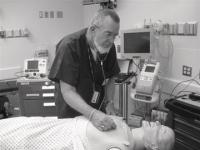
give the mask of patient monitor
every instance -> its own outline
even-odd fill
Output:
[[[143,67],[139,75],[138,80],[136,84],[136,86],[134,90],[134,98],[133,96],[131,97],[137,100],[146,101],[154,101],[158,98],[158,94],[155,93],[155,89],[157,84],[158,78],[158,73],[160,65],[160,63],[158,62],[151,62],[149,63],[144,63]]]
[[[30,59],[25,59],[24,62],[24,73],[25,77],[30,78],[41,78],[46,76],[47,74],[47,61],[49,61],[45,58],[34,58]]]

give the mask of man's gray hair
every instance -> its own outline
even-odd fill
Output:
[[[103,21],[105,18],[105,17],[110,16],[114,22],[119,23],[120,21],[120,19],[118,15],[114,10],[110,9],[100,9],[93,18],[90,24],[89,28],[93,26],[97,26],[99,27],[101,26]]]

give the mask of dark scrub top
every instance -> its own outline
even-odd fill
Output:
[[[103,62],[103,71],[99,61],[95,61],[90,50],[87,41],[86,36],[87,28],[72,34],[65,37],[57,44],[56,49],[56,55],[49,74],[49,79],[54,81],[58,83],[61,80],[75,87],[79,95],[84,99],[86,103],[95,108],[98,109],[102,101],[104,92],[103,88],[102,83],[104,79],[103,73],[105,74],[105,78],[109,78],[112,77],[120,72],[116,57],[116,52],[114,44]],[[60,87],[58,87],[56,98],[56,104],[57,114],[58,118],[68,118],[78,116],[82,114],[72,108],[65,102],[61,93]],[[95,90],[101,92],[100,100],[95,104],[91,102],[92,97],[93,93],[93,85],[95,85]]]

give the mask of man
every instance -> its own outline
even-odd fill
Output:
[[[58,118],[69,118],[78,116],[83,115],[89,119],[97,129],[106,131],[117,128],[114,122],[105,112],[105,103],[107,100],[110,112],[109,114],[115,115],[116,111],[115,111],[113,102],[114,100],[114,76],[120,72],[120,70],[117,62],[116,53],[114,42],[115,37],[119,34],[119,26],[120,20],[118,15],[112,10],[106,9],[102,9],[94,16],[88,29],[85,29],[69,35],[65,37],[58,43],[56,51],[56,56],[50,71],[49,78],[50,79],[59,83],[58,94],[56,98],[56,102],[57,112]]]

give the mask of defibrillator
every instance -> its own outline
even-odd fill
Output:
[[[156,84],[156,82],[158,78],[158,73],[160,65],[160,63],[158,62],[154,63],[145,63],[138,78],[138,80],[136,86],[136,92],[147,94],[151,95],[152,94]]]
[[[47,69],[48,63],[48,59],[44,58],[33,58],[31,59],[25,59],[24,62],[24,76],[27,78],[42,78],[47,76]]]
[[[136,100],[140,101],[149,102],[151,103],[157,101],[159,96],[158,92],[156,91],[159,87],[158,80],[158,75],[160,64],[159,62],[156,62],[152,63],[146,63],[144,64],[142,69],[138,77],[135,89],[133,91],[131,94],[131,97]]]

